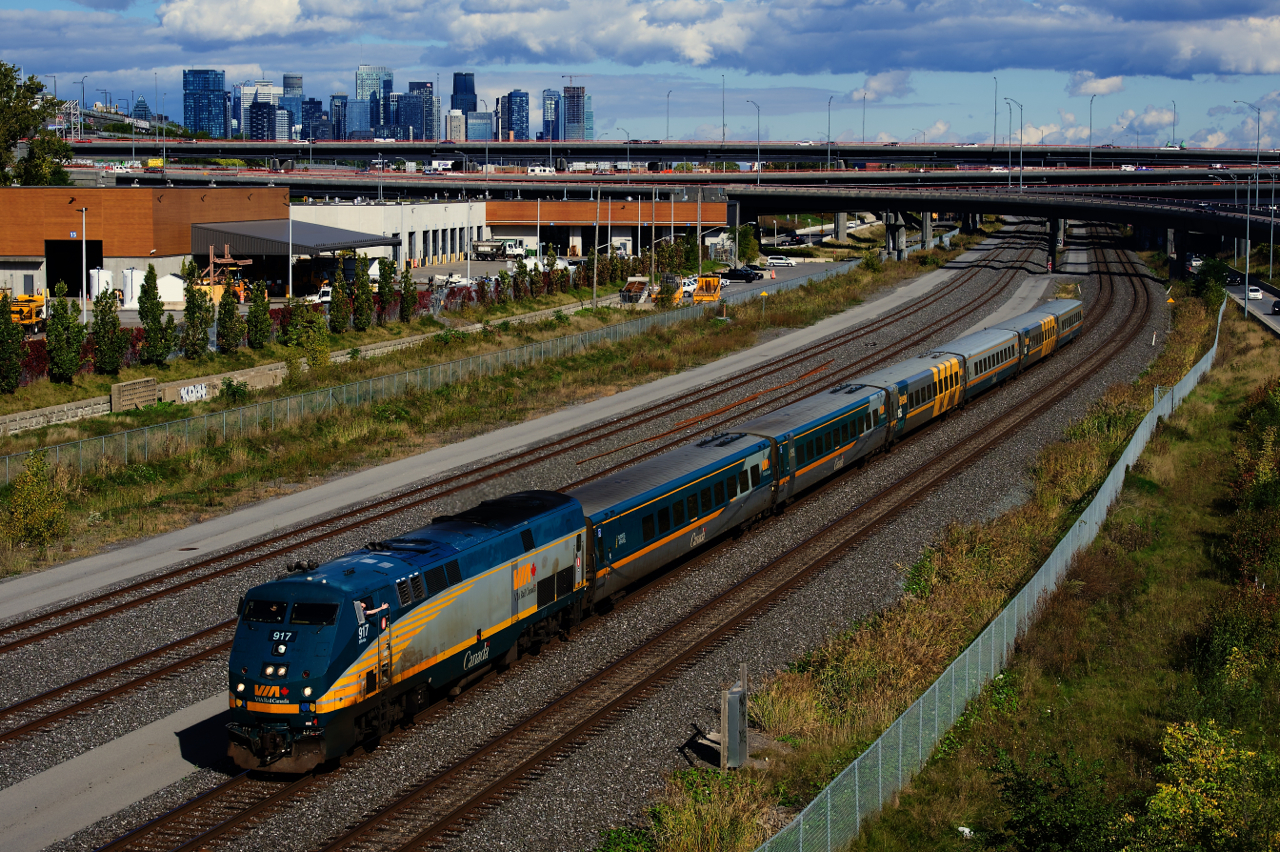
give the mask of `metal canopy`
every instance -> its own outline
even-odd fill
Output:
[[[212,245],[218,251],[229,244],[232,254],[241,255],[290,255],[289,221],[285,219],[191,224],[192,255],[204,256]],[[324,252],[380,246],[392,246],[401,244],[399,238],[342,229],[318,224],[294,221],[292,227],[292,254],[314,256]]]

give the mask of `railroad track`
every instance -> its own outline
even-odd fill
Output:
[[[227,619],[204,630],[56,688],[0,709],[0,744],[20,738],[193,665],[212,659],[229,651],[235,619]],[[910,334],[893,347],[828,374],[816,370],[768,391],[784,390],[781,395],[770,397],[732,415],[725,413],[755,400],[763,394],[752,394],[744,400],[720,407],[712,415],[725,414],[718,421],[662,432],[646,441],[677,435],[678,437],[579,481],[578,485],[689,440],[691,436],[722,427],[755,411],[780,405],[890,360],[945,328],[965,320],[968,314],[958,314],[946,323]],[[659,404],[639,412],[647,422],[758,380],[760,371],[774,371],[801,364],[900,321],[906,314],[894,312],[865,326],[835,337],[815,349],[783,357],[757,369],[751,376],[680,401],[677,405]],[[0,647],[0,653],[97,620],[260,561],[280,555],[287,549],[241,562],[110,607]],[[458,484],[414,501],[411,506],[455,491],[604,437],[575,437],[554,452],[540,447],[537,458]],[[1015,278],[1035,249],[1025,247],[996,277],[996,281],[971,302],[970,311],[986,306]],[[359,521],[353,521],[306,542],[313,542],[410,507],[402,506]],[[947,295],[943,290],[910,307],[910,313]],[[137,673],[133,671],[158,662],[163,665]],[[213,636],[219,640],[210,646],[206,641]],[[965,274],[978,274],[977,265]],[[199,646],[189,654],[183,649]],[[956,281],[949,290],[965,282]],[[41,709],[56,702],[52,709]]]
[[[447,477],[289,531],[47,612],[0,626],[0,655],[200,584],[283,555],[462,490],[520,470],[572,450],[605,439],[622,430],[635,428],[732,392],[773,373],[803,364],[869,335],[885,329],[938,302],[987,268],[977,264],[960,273],[950,285],[915,303],[830,338],[817,347],[779,357],[754,368],[731,382],[710,387],[678,399],[663,401],[582,430],[573,435],[547,441],[514,457],[497,459]],[[1015,230],[1012,239],[1040,246],[1044,236]],[[987,252],[989,264],[1008,247],[1002,245]],[[1017,262],[1023,263],[1032,249],[1027,249]]]
[[[937,454],[942,461],[925,464],[748,578],[510,730],[462,762],[399,795],[394,802],[330,844],[326,849],[413,848],[437,842],[471,818],[497,802],[524,778],[639,701],[688,664],[753,619],[931,489],[969,464],[1078,387],[1095,368],[1133,341],[1145,323],[1150,310],[1149,298],[1126,319],[1124,330],[1086,358],[1068,376],[1050,383],[996,430],[987,428],[981,445],[971,447],[961,456],[945,451]],[[238,814],[216,827],[217,837],[234,837],[265,811],[273,813],[307,789],[282,790],[251,815]],[[1113,275],[1108,277],[1097,305],[1086,314],[1094,321],[1108,310],[1114,298]],[[206,833],[177,849],[203,848],[215,838]],[[120,850],[146,847],[122,842],[105,849]]]

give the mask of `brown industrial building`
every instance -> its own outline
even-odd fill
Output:
[[[111,270],[118,278],[129,267],[144,269],[152,262],[160,275],[177,272],[192,249],[192,228],[194,224],[287,219],[289,191],[285,188],[170,188],[4,187],[0,189],[0,288],[15,294],[32,293],[64,280],[71,295],[80,294],[83,268]]]

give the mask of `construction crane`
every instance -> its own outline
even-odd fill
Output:
[[[575,77],[584,78],[594,76],[593,74],[571,74],[567,75],[561,75],[562,79],[566,78],[570,81],[569,86],[574,86],[573,81]]]

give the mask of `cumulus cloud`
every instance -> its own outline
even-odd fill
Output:
[[[880,101],[886,98],[902,98],[915,92],[914,88],[910,85],[910,72],[905,70],[895,70],[872,75],[868,75],[862,87],[854,90],[849,94],[849,99],[854,102],[861,101],[865,94],[867,101]]]
[[[1123,76],[1115,76],[1104,78],[1098,78],[1092,71],[1080,71],[1072,74],[1066,88],[1067,93],[1072,96],[1106,95],[1124,91]]]

